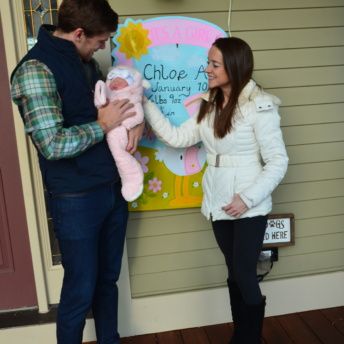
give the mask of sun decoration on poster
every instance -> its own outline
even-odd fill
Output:
[[[128,26],[120,28],[120,33],[117,38],[120,45],[119,51],[125,54],[127,59],[129,59],[133,57],[138,60],[142,57],[140,56],[147,54],[149,45],[153,42],[148,38],[149,31],[143,27],[142,23],[135,23],[130,21]]]

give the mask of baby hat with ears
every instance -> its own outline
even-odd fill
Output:
[[[127,81],[128,85],[132,85],[134,82],[134,77],[132,73],[127,69],[118,68],[114,68],[109,72],[107,76],[107,80],[111,80],[117,78],[121,78]]]

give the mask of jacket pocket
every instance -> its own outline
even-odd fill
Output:
[[[238,168],[235,176],[234,193],[239,193],[243,191],[250,186],[255,183],[255,182],[262,170],[261,166],[257,165],[259,166],[249,166],[241,168]]]

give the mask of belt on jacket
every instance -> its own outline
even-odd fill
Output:
[[[259,157],[256,155],[249,155],[235,156],[219,154],[207,154],[207,161],[208,165],[216,167],[239,167],[251,165],[257,163],[257,165],[260,161]]]

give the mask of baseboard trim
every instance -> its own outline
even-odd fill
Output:
[[[233,321],[230,317],[228,292],[226,288],[215,288],[199,291],[157,296],[131,300],[130,310],[125,310],[129,317],[126,323],[120,323],[122,336],[129,336],[147,333],[153,333],[177,329],[217,324]],[[344,271],[337,272],[261,282],[262,293],[267,296],[266,316],[270,316],[286,314],[317,309],[329,308],[344,305]]]
[[[43,324],[50,323],[54,323],[56,318],[57,307],[51,307],[48,313],[39,313],[38,309],[25,309],[13,310],[5,312],[0,313],[0,329],[4,329],[8,328],[26,326]]]
[[[38,309],[36,308],[17,309],[15,310],[4,311],[0,313],[0,330],[9,328],[27,326],[31,326],[47,324],[54,323],[56,322],[57,310],[57,305],[51,305],[47,313],[40,313]],[[92,318],[92,311],[87,316],[88,320]]]

